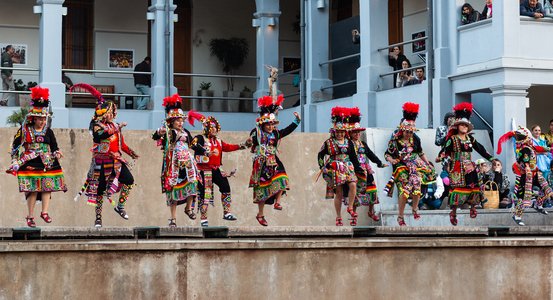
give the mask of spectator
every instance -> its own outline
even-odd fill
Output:
[[[544,12],[544,16],[547,17],[553,18],[553,4],[552,2],[553,0],[545,0]]]
[[[423,197],[420,200],[419,205],[419,209],[426,210],[433,210],[438,209],[441,207],[443,199],[442,196],[444,192],[444,186],[441,178],[438,176],[435,182],[426,186],[426,190]]]
[[[15,86],[12,74],[13,74],[13,70],[2,69],[0,73],[1,73],[2,83],[3,90],[11,91],[15,91]],[[4,52],[1,56],[1,66],[11,68],[13,67],[13,63],[12,58],[14,54],[15,50],[12,45],[7,45]],[[15,93],[3,93],[2,99],[2,103],[6,103],[3,105],[7,105],[7,103],[15,103]]]
[[[482,19],[488,19],[492,18],[492,0],[486,0],[485,3],[485,5],[481,15],[482,17]]]
[[[461,21],[462,25],[464,25],[476,22],[482,19],[482,17],[480,13],[476,10],[470,5],[470,4],[466,3],[462,6],[461,10],[462,14],[461,15]]]
[[[510,183],[507,175],[502,172],[502,164],[500,160],[496,159],[492,159],[492,165],[491,170],[487,161],[483,159],[480,159],[476,161],[480,169],[480,174],[483,184],[489,181],[494,181],[499,189],[499,208],[507,208],[511,206],[511,199],[509,198],[510,190]],[[492,186],[493,190],[496,190],[495,186]]]
[[[538,0],[524,0],[520,5],[520,15],[523,16],[527,16],[532,17],[536,19],[543,18],[544,16],[544,11],[541,3],[538,2]]]
[[[401,48],[400,50],[399,46],[396,46],[391,49],[391,50],[389,54],[389,65],[394,68],[392,69],[395,71],[402,69],[402,62],[408,59],[401,52]],[[397,74],[394,74],[394,87],[398,87],[395,84],[397,80]]]
[[[410,71],[399,72],[396,80],[396,87],[401,87],[405,85],[411,78],[411,71],[409,70]],[[403,61],[402,62],[402,69],[406,69],[411,68],[410,60],[406,59]]]
[[[134,74],[134,83],[137,90],[139,94],[144,95],[149,95],[150,91],[151,83],[151,74]],[[151,58],[147,56],[144,60],[135,67],[134,71],[139,72],[151,72]],[[147,109],[149,101],[149,97],[140,97],[137,102],[137,109],[142,110]]]
[[[544,178],[549,182],[550,168],[552,157],[550,151],[549,153],[550,148],[548,147],[547,142],[541,135],[541,129],[539,125],[534,125],[531,127],[532,137],[532,142],[533,146],[537,146],[542,147],[544,151],[540,151],[536,148],[537,160],[537,164],[539,171],[541,171]]]
[[[440,147],[444,146],[446,137],[450,126],[453,125],[453,124],[455,120],[455,116],[453,112],[447,112],[444,117],[443,124],[439,126],[436,128],[435,141],[435,145]]]
[[[420,84],[426,79],[424,75],[424,68],[420,67],[415,69],[415,78],[410,79],[404,86],[412,85],[416,84]]]
[[[544,137],[547,142],[547,146],[550,147],[553,145],[553,119],[551,119],[549,123],[549,132],[545,134],[543,134],[543,139]]]

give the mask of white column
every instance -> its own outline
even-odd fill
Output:
[[[306,102],[303,119],[305,123],[305,132],[315,131],[317,118],[316,106],[314,103],[332,98],[332,89],[327,89],[321,92],[322,87],[332,86],[332,82],[329,78],[329,64],[321,65],[319,64],[329,60],[329,22],[330,0],[305,0],[305,18],[305,53],[303,53],[303,59],[305,60]],[[327,114],[321,118],[330,118]]]
[[[37,0],[37,6],[34,7],[34,12],[40,14],[39,37],[39,85],[49,89],[53,115],[53,127],[58,127],[65,128],[69,127],[69,118],[68,109],[65,108],[65,85],[61,82],[62,54],[62,17],[65,13],[67,9],[62,6],[65,0]]]
[[[152,86],[150,90],[151,100],[154,104],[154,108],[152,114],[152,127],[155,128],[159,127],[164,119],[164,109],[162,105],[163,98],[177,92],[177,90],[174,85],[173,75],[174,71],[174,24],[175,16],[174,12],[177,6],[173,5],[173,0],[154,0],[149,8],[148,19],[152,20],[151,29],[151,54]],[[169,6],[167,15],[167,5]]]
[[[499,38],[500,44],[491,51],[499,51],[498,56],[509,57],[516,57],[520,56],[520,43],[517,37],[520,36],[520,16],[519,3],[515,1],[494,1],[493,6],[493,14],[492,23],[493,31]]]
[[[255,99],[269,93],[268,82],[269,73],[265,66],[269,65],[276,67],[280,67],[279,58],[279,18],[281,14],[279,4],[279,0],[256,0],[256,10],[252,24],[256,29],[256,73],[258,77],[257,84],[257,88],[254,93]],[[255,112],[257,108],[257,104],[253,103]]]
[[[378,51],[378,48],[388,45],[388,1],[382,0],[374,1],[359,1],[360,9],[360,66],[357,72],[357,92],[353,97],[354,104],[360,107],[362,114],[366,117],[362,118],[365,126],[374,128],[377,124],[376,105],[376,91],[382,88],[384,81],[380,79],[379,75],[391,71],[388,62],[388,51]],[[393,84],[391,79],[388,79],[389,83]]]
[[[520,126],[526,126],[526,111],[529,102],[527,96],[528,85],[502,85],[489,88],[492,90],[493,112],[493,140],[495,152],[497,150],[497,143],[499,139],[503,134]],[[513,144],[510,140],[502,146],[503,151],[498,157],[503,163],[505,171],[512,177],[512,171],[510,167],[515,160],[513,148]],[[512,128],[513,123],[516,127]]]

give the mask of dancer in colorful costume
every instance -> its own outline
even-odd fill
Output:
[[[350,116],[348,122],[350,123],[349,130],[349,135],[354,147],[360,166],[364,171],[365,176],[359,172],[357,175],[357,196],[354,207],[354,212],[359,205],[368,206],[368,217],[377,222],[380,220],[379,216],[375,212],[374,205],[379,203],[377,189],[374,176],[373,177],[374,172],[370,165],[370,161],[376,164],[378,168],[383,168],[388,166],[388,164],[383,164],[379,158],[374,153],[365,142],[360,139],[362,130],[363,131],[367,130],[360,125],[361,115],[358,107],[350,108]]]
[[[403,120],[389,142],[385,157],[388,162],[393,166],[393,172],[392,177],[394,182],[398,189],[398,208],[399,214],[397,221],[400,226],[406,226],[404,215],[405,206],[408,198],[412,198],[412,210],[414,219],[417,220],[421,217],[418,212],[418,206],[420,198],[422,194],[421,187],[424,184],[429,184],[434,182],[435,178],[434,166],[428,161],[423,151],[419,137],[413,133],[417,130],[415,122],[419,111],[419,104],[408,102],[403,105]],[[389,191],[388,195],[391,196],[393,189],[393,184],[386,187]]]
[[[526,128],[520,126],[517,130],[511,131],[501,136],[498,142],[498,147],[497,154],[502,153],[502,144],[514,137],[516,148],[516,161],[513,165],[513,171],[516,177],[513,194],[516,199],[515,210],[513,216],[513,220],[519,225],[524,227],[525,224],[522,219],[524,209],[532,205],[532,198],[536,196],[536,202],[534,206],[537,211],[546,215],[549,213],[542,207],[545,199],[553,197],[553,191],[544,177],[537,167],[537,153],[544,152],[545,148],[533,144],[531,132]],[[534,188],[540,191],[537,195],[534,195]]]
[[[260,115],[256,120],[256,127],[251,131],[250,136],[252,140],[253,165],[252,172],[248,186],[253,188],[253,202],[258,205],[258,212],[256,218],[261,225],[265,226],[269,225],[264,216],[264,208],[265,204],[274,204],[274,209],[278,210],[282,210],[281,197],[289,188],[289,180],[284,167],[277,155],[280,140],[294,131],[300,123],[301,117],[294,111],[295,119],[289,126],[279,131],[275,126],[278,125],[277,114],[284,99],[282,95],[279,95],[276,100],[271,96],[265,96],[258,99],[258,105],[260,109]]]
[[[184,212],[190,219],[195,220],[196,216],[193,211],[192,205],[198,194],[199,187],[198,184],[199,174],[196,163],[189,149],[192,139],[190,132],[183,127],[186,118],[193,126],[195,120],[199,120],[203,118],[201,114],[191,111],[186,116],[181,108],[182,103],[182,99],[177,93],[172,96],[164,98],[163,104],[166,112],[166,119],[162,127],[158,129],[153,133],[152,138],[157,141],[158,146],[163,150],[163,160],[161,178],[161,185],[162,191],[166,196],[166,203],[170,208],[171,217],[169,220],[169,227],[176,227],[176,211],[178,205],[185,204]]]
[[[448,157],[449,161],[446,167],[449,177],[451,190],[449,198],[449,202],[451,210],[450,215],[450,221],[452,225],[457,226],[457,218],[456,211],[458,207],[466,202],[470,205],[470,218],[476,218],[477,214],[476,205],[480,203],[483,199],[482,194],[480,189],[483,183],[479,181],[479,178],[476,164],[472,160],[472,151],[474,150],[490,162],[494,158],[485,149],[474,137],[471,133],[474,127],[470,121],[470,117],[472,113],[472,103],[465,102],[457,105],[453,108],[456,120],[450,128],[445,144],[436,161],[439,162]]]
[[[223,220],[233,221],[238,219],[231,213],[231,192],[228,177],[233,176],[234,172],[227,173],[221,169],[223,152],[230,152],[246,148],[251,146],[251,141],[240,144],[232,144],[226,143],[219,138],[217,136],[221,129],[220,124],[214,116],[201,118],[203,125],[203,134],[194,137],[191,147],[194,151],[196,162],[200,171],[201,184],[199,192],[200,198],[201,226],[208,226],[208,222],[207,213],[209,204],[213,205],[214,191],[214,184],[218,186],[221,196],[221,200],[223,208]]]
[[[343,226],[341,214],[341,207],[344,196],[344,187],[347,187],[347,211],[351,217],[350,226],[356,226],[358,214],[355,211],[354,206],[356,201],[358,176],[366,179],[365,171],[360,166],[355,149],[355,144],[346,137],[349,126],[348,120],[351,114],[351,109],[344,107],[333,107],[331,113],[331,118],[333,125],[330,131],[331,137],[324,142],[318,154],[318,164],[320,169],[327,184],[327,189],[326,198],[330,199],[334,198],[334,206],[336,213],[336,226]]]
[[[102,227],[102,210],[104,195],[114,206],[115,212],[124,219],[128,220],[129,216],[125,210],[125,204],[134,185],[134,179],[130,171],[129,164],[122,156],[122,152],[126,153],[133,159],[137,159],[138,155],[126,144],[122,132],[122,128],[126,126],[126,122],[116,123],[115,119],[117,115],[117,106],[111,101],[106,101],[101,93],[91,86],[84,83],[79,83],[71,87],[71,91],[78,87],[87,90],[90,94],[96,98],[97,102],[94,115],[90,123],[89,128],[93,138],[92,161],[87,177],[80,194],[85,193],[88,198],[88,203],[95,207],[95,227],[99,228]],[[116,204],[111,198],[112,195],[120,192],[119,198]]]
[[[30,111],[26,116],[23,124],[14,137],[11,154],[12,158],[11,164],[6,172],[17,176],[19,185],[19,191],[25,193],[28,210],[26,222],[29,227],[37,227],[34,218],[34,210],[37,201],[42,201],[42,208],[40,216],[46,223],[51,223],[52,219],[48,212],[49,204],[52,192],[61,191],[67,191],[61,166],[58,160],[63,156],[58,147],[54,132],[48,127],[49,109],[49,92],[47,88],[36,87],[31,89],[31,95],[32,101]]]

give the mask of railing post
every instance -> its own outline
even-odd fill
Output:
[[[58,127],[65,128],[69,127],[69,117],[68,110],[65,106],[65,86],[61,81],[62,55],[62,17],[65,13],[65,9],[62,5],[65,0],[37,0],[37,4],[34,8],[35,13],[40,14],[39,45],[39,85],[49,89],[50,99],[52,105],[53,117],[53,127]]]

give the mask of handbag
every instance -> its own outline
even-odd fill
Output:
[[[488,181],[484,184],[482,193],[485,200],[486,198],[487,200],[483,205],[484,209],[495,209],[499,208],[499,189],[497,183],[493,181]],[[495,185],[496,189],[497,190],[493,190],[493,185]],[[486,189],[489,187],[489,190]]]

